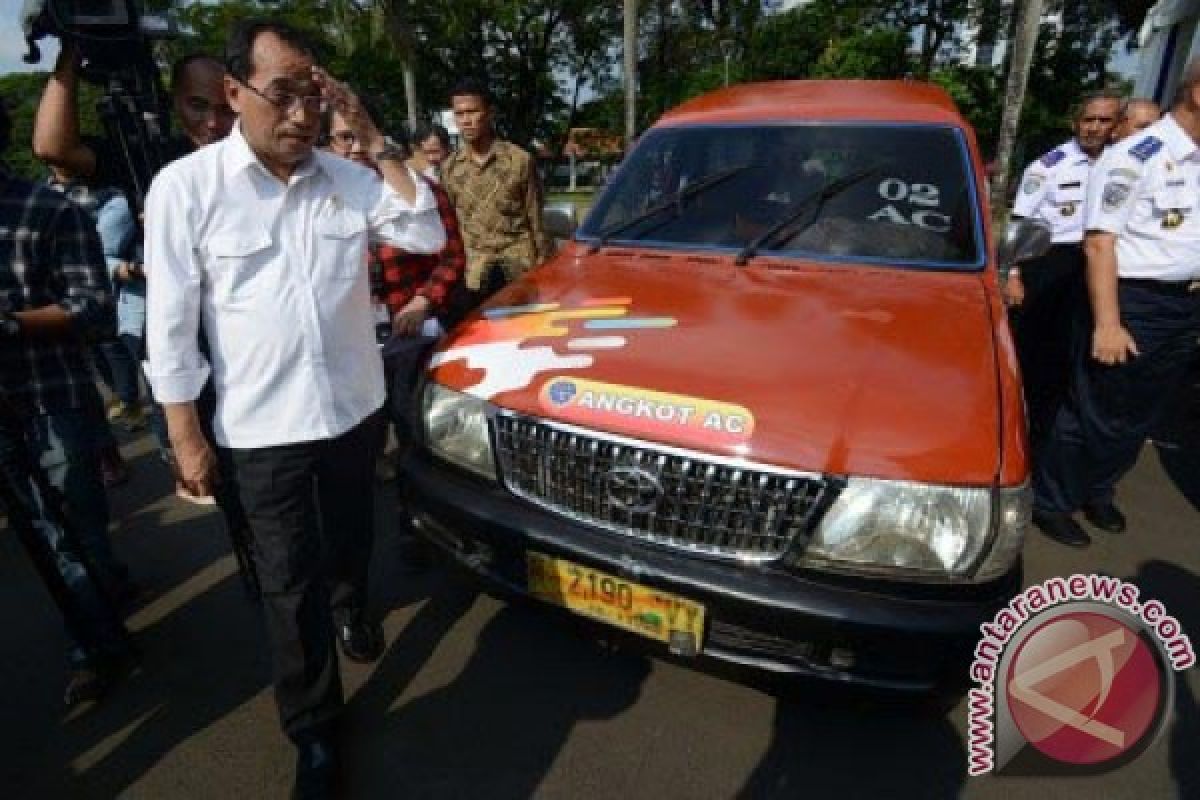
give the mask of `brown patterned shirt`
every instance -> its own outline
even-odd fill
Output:
[[[532,156],[521,148],[508,142],[496,140],[483,164],[474,161],[465,146],[452,154],[442,165],[443,186],[456,207],[467,252],[466,286],[477,290],[489,267],[496,263],[503,267],[510,281],[542,261],[549,253],[541,218],[541,191]]]

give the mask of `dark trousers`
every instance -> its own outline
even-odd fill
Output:
[[[1072,347],[1075,340],[1075,324],[1086,307],[1086,261],[1081,246],[1060,244],[1052,247],[1048,253],[1021,266],[1021,276],[1025,291],[1024,302],[1012,313],[1012,322],[1028,412],[1030,439],[1035,454],[1042,444],[1066,395],[1071,375]]]
[[[98,370],[112,392],[119,400],[128,405],[137,404],[140,395],[139,372],[138,364],[125,343],[120,338],[114,337],[100,342],[96,345]]]
[[[1090,357],[1092,323],[1087,317],[1078,324],[1071,388],[1065,403],[1060,408],[1047,441],[1034,466],[1035,508],[1046,512],[1067,513],[1079,510],[1086,503],[1111,502],[1116,482],[1134,465],[1145,440],[1178,389],[1197,350],[1197,337],[1200,333],[1200,293],[1188,293],[1185,287],[1122,281],[1118,289],[1122,322],[1135,341],[1140,353],[1122,365],[1104,366]]]
[[[402,448],[408,446],[413,440],[417,412],[414,395],[420,375],[420,370],[433,347],[437,344],[438,338],[418,335],[410,337],[392,337],[383,349],[384,369],[387,388],[387,416],[394,428],[398,442]]]
[[[5,510],[12,526],[62,615],[69,635],[75,644],[71,659],[78,664],[90,662],[98,666],[106,659],[117,658],[131,650],[129,637],[104,587],[99,569],[63,512],[60,490],[41,469],[29,441],[29,430],[36,424],[7,418],[0,420],[0,504]]]
[[[373,542],[373,472],[383,413],[377,412],[352,429],[336,438],[275,447],[230,450],[232,467],[250,524],[271,652],[277,706],[284,731],[296,744],[326,733],[344,704],[334,641],[333,621],[365,613],[369,556]]]

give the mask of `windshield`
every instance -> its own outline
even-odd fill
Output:
[[[580,229],[580,237],[668,246],[742,249],[776,227],[781,230],[753,249],[758,253],[875,260],[935,267],[966,268],[980,266],[978,220],[963,143],[955,130],[947,127],[852,124],[722,126],[665,128],[650,132],[622,165]],[[816,204],[810,200],[848,176],[839,189]],[[795,216],[798,224],[783,224]],[[697,183],[700,191],[686,191]]]

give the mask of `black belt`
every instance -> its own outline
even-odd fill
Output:
[[[1128,278],[1119,278],[1120,285],[1149,291],[1160,294],[1175,296],[1185,296],[1193,292],[1200,291],[1200,281],[1187,280],[1181,281],[1163,281],[1150,279]]]

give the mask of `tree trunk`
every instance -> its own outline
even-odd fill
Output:
[[[625,136],[627,148],[632,144],[637,134],[637,116],[636,112],[637,94],[638,25],[637,8],[637,0],[624,0],[624,67],[623,72],[625,95]]]
[[[1043,9],[1043,0],[1024,0],[1019,7],[1004,101],[1004,105],[992,178],[991,195],[993,213],[1006,202],[1010,163],[1034,52],[1037,42]]]
[[[402,60],[402,73],[407,109],[407,119],[410,134],[415,131],[419,114],[414,63],[416,51],[415,36],[403,2],[399,0],[384,0],[386,26],[392,37],[392,46],[397,49]]]

